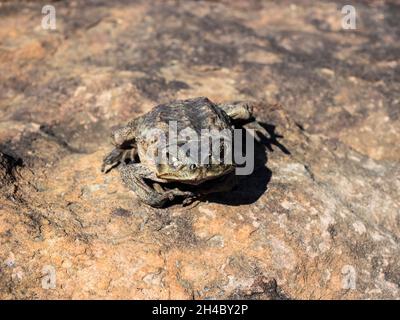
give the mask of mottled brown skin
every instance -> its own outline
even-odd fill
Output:
[[[114,167],[120,165],[120,171],[122,179],[127,186],[135,192],[142,201],[153,207],[161,207],[176,197],[182,197],[184,203],[188,203],[194,198],[200,195],[231,190],[236,183],[234,172],[235,164],[216,163],[206,164],[197,163],[194,165],[177,159],[173,164],[155,164],[152,151],[158,143],[157,137],[149,139],[149,130],[155,128],[162,131],[168,138],[168,130],[170,121],[176,121],[178,132],[186,128],[192,129],[200,136],[201,129],[232,130],[235,121],[252,120],[252,106],[245,102],[237,102],[229,104],[215,104],[205,97],[176,101],[166,104],[157,106],[147,113],[129,122],[126,126],[116,130],[113,134],[115,149],[103,159],[102,172],[108,166]],[[169,188],[169,183],[197,186],[193,188]],[[210,180],[219,182],[212,185],[203,183]],[[258,130],[264,130],[259,125]]]

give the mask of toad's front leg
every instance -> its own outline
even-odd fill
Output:
[[[113,168],[126,161],[134,161],[137,155],[137,151],[136,147],[133,147],[129,149],[124,149],[117,147],[116,146],[103,160],[103,162],[101,167],[101,171],[103,172],[107,172],[111,170]],[[106,168],[109,167],[108,171]]]
[[[122,180],[130,189],[134,191],[141,201],[153,207],[163,207],[168,201],[172,201],[175,197],[179,196],[185,198],[194,197],[193,193],[189,191],[182,191],[176,188],[175,189],[165,190],[159,185],[155,188],[149,185],[145,180],[146,178],[153,181],[156,179],[151,171],[139,163],[126,164],[122,163],[120,170]]]
[[[117,166],[121,163],[125,161],[134,161],[137,155],[137,147],[135,141],[135,132],[136,120],[133,120],[126,126],[118,129],[114,131],[111,137],[113,143],[115,147],[103,160],[101,171],[105,173],[107,165],[111,168],[108,171]]]

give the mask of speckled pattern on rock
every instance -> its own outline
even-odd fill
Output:
[[[367,1],[357,4],[357,30],[341,30],[341,2],[289,1],[225,1],[95,1],[56,1],[57,30],[41,29],[42,2],[0,2],[0,255],[0,299],[66,298],[197,299],[229,298],[240,299],[334,299],[399,298],[400,274],[400,40],[400,2]],[[268,124],[271,138],[256,149],[256,172],[242,180],[235,191],[189,207],[174,206],[167,209],[153,209],[139,203],[134,193],[124,188],[116,171],[103,176],[99,169],[103,157],[110,148],[108,136],[113,128],[161,103],[197,96],[206,96],[216,102],[248,99],[259,102],[255,112],[260,120]],[[52,289],[45,286],[49,270],[54,270],[56,282]]]

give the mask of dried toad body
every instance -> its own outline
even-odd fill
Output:
[[[156,107],[151,111],[131,124],[136,128],[134,134],[139,158],[142,164],[152,171],[159,178],[169,182],[176,181],[189,184],[199,184],[204,181],[219,177],[233,170],[235,165],[216,158],[221,154],[212,156],[212,144],[205,146],[202,142],[208,138],[207,133],[232,132],[232,127],[230,121],[226,114],[207,100],[200,99],[196,100],[180,101]]]
[[[148,113],[135,119],[113,133],[115,148],[104,160],[102,170],[108,165],[114,166],[121,164],[120,169],[122,178],[126,185],[133,189],[142,201],[152,206],[159,207],[178,196],[188,200],[200,194],[223,191],[231,189],[234,183],[234,164],[226,151],[226,143],[221,139],[221,144],[216,146],[214,141],[204,148],[204,132],[209,133],[211,137],[217,133],[231,137],[232,127],[232,121],[241,120],[247,120],[252,118],[252,107],[247,103],[240,102],[229,104],[216,105],[206,98],[201,97],[196,99],[181,100],[157,106]],[[198,191],[184,191],[179,188],[168,189],[168,183],[175,182],[190,185],[200,185],[206,181],[215,179],[223,180],[217,185],[206,190],[200,186]],[[171,154],[171,149],[176,151]]]

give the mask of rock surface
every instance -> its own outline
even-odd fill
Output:
[[[341,4],[333,2],[191,1],[83,1],[55,1],[57,30],[43,30],[41,24],[43,2],[0,2],[0,299],[75,298],[188,299],[238,298],[243,299],[333,299],[400,298],[400,272],[400,58],[400,3],[394,1],[357,3],[357,30],[341,29]],[[235,191],[188,207],[175,206],[156,210],[140,204],[134,194],[123,186],[115,170],[104,176],[100,171],[101,159],[110,149],[108,137],[113,128],[164,101],[205,95],[215,102],[244,99],[259,101],[257,117],[269,125],[271,137],[257,148],[257,167],[252,175],[243,179]]]

